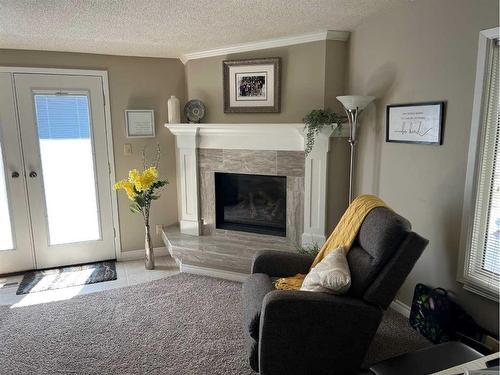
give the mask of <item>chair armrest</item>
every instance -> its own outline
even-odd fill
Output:
[[[298,273],[307,273],[314,259],[313,257],[295,253],[288,252],[267,250],[258,252],[254,257],[252,264],[252,273],[264,273],[271,277],[286,277],[295,275]]]
[[[265,296],[261,312],[259,346],[259,370],[261,375],[302,374],[330,374],[334,373],[345,374],[357,372],[381,321],[383,312],[379,307],[369,305],[358,299],[348,297],[334,296],[325,293],[275,290],[270,292]]]

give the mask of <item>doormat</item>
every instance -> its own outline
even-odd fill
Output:
[[[23,278],[16,292],[17,295],[26,294],[31,293],[77,286],[115,280],[117,279],[115,261],[107,261],[75,266],[71,266],[45,270],[33,271],[25,273]]]

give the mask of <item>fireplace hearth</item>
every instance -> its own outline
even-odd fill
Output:
[[[232,230],[286,237],[286,205],[287,199],[286,195],[287,189],[286,177],[282,176],[257,175],[251,174],[225,173],[215,172],[215,179],[216,228],[221,229]]]

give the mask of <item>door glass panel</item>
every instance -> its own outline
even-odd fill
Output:
[[[41,159],[50,243],[51,245],[96,240],[100,239],[99,221],[93,151],[91,134],[88,96],[83,95],[34,94]]]
[[[13,240],[11,223],[9,207],[9,203],[7,193],[7,189],[5,175],[5,170],[3,162],[3,156],[1,140],[0,138],[0,250],[9,250],[13,249]]]

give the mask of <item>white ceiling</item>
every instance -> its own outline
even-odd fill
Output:
[[[136,56],[179,57],[183,54],[243,43],[328,30],[352,30],[367,16],[406,0],[0,0],[0,48],[27,49],[94,53]]]

